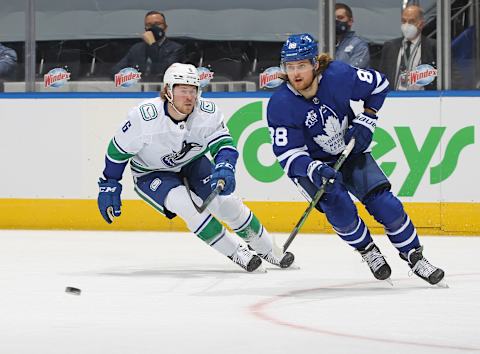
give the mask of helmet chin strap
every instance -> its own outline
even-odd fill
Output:
[[[182,119],[188,116],[188,114],[183,113],[179,111],[176,107],[173,102],[173,91],[170,91],[168,89],[165,96],[171,105],[174,110],[179,114],[181,119]]]

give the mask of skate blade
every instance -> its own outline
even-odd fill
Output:
[[[281,268],[284,270],[299,270],[302,268],[294,262],[295,263],[292,263],[289,267],[285,268]]]
[[[267,273],[267,270],[263,264],[262,263],[259,267],[252,272],[250,273]]]
[[[438,283],[434,285],[441,288],[449,288],[449,286],[446,282],[445,280],[442,280]]]
[[[392,286],[393,288],[394,285],[391,279],[392,278],[388,278],[384,280],[386,282]]]

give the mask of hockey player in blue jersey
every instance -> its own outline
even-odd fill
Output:
[[[377,113],[383,104],[389,84],[384,75],[374,70],[356,68],[339,61],[334,61],[326,54],[318,55],[318,45],[310,34],[297,34],[290,36],[283,46],[281,52],[281,66],[285,74],[285,82],[272,96],[268,104],[267,114],[274,152],[283,169],[299,188],[311,199],[325,180],[330,181],[327,190],[315,208],[324,213],[340,238],[358,251],[370,268],[376,279],[389,281],[391,269],[379,249],[375,244],[365,223],[359,216],[356,207],[348,193],[353,194],[376,220],[383,225],[389,239],[399,252],[401,258],[407,262],[414,274],[432,284],[438,284],[444,277],[444,271],[428,262],[422,253],[423,249],[413,224],[399,199],[392,194],[390,183],[371,155],[369,149],[378,118]],[[355,137],[355,148],[338,173],[331,167],[352,137]],[[364,111],[355,116],[349,101],[363,101]]]

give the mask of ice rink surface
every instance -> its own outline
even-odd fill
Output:
[[[0,231],[0,354],[64,354],[243,353],[303,353],[375,353],[480,353],[480,237],[423,237],[424,253],[431,262],[445,269],[449,289],[433,287],[414,276],[408,277],[409,269],[385,237],[374,238],[391,265],[393,285],[375,280],[359,255],[334,235],[300,235],[289,248],[296,255],[298,270],[283,270],[267,266],[268,273],[247,273],[188,233],[37,231]],[[67,286],[79,287],[83,293],[79,296],[64,292]],[[287,235],[276,235],[278,244],[282,244]]]

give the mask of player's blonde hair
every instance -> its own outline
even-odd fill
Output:
[[[319,66],[315,73],[317,76],[321,74],[327,69],[329,65],[333,60],[331,56],[327,53],[320,53],[317,57],[317,61],[319,65]]]
[[[165,85],[160,92],[160,98],[165,101],[167,100],[167,90],[168,90],[166,86],[167,85]]]

